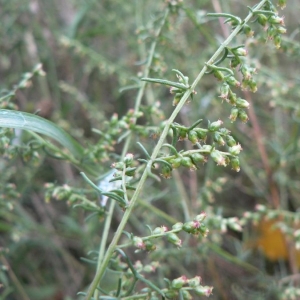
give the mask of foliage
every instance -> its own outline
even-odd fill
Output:
[[[1,299],[197,299],[210,296],[215,299],[298,299],[298,278],[300,238],[299,223],[299,112],[296,67],[299,48],[295,23],[297,19],[296,0],[284,1],[247,1],[247,5],[230,1],[140,1],[26,1],[4,1],[1,13],[2,18],[0,68],[2,78],[0,100],[0,166],[1,170],[0,217]]]

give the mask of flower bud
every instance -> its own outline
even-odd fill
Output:
[[[229,93],[229,97],[228,100],[229,98],[229,103],[234,106],[235,106],[237,98],[236,94],[230,91]]]
[[[179,223],[175,223],[172,227],[173,230],[180,230],[178,231],[182,230],[183,224],[182,222],[177,222]]]
[[[203,145],[201,149],[202,150],[205,152],[210,153],[212,149],[212,146],[210,145]]]
[[[173,168],[175,168],[175,169],[180,167],[181,165],[181,158],[179,157],[177,157],[171,160],[170,161],[170,162]]]
[[[201,282],[201,280],[202,280],[200,276],[195,276],[195,277],[188,280],[188,283],[190,287],[195,288],[199,286]]]
[[[285,34],[287,30],[286,29],[286,28],[282,26],[278,26],[277,28],[277,32],[280,34]]]
[[[145,244],[143,240],[142,239],[142,238],[135,236],[134,236],[132,240],[133,244],[133,245],[139,249],[140,249],[144,250],[145,248]]]
[[[185,167],[187,167],[191,170],[195,170],[196,168],[196,167],[193,163],[190,157],[186,156],[184,157],[182,157],[181,160],[181,165]]]
[[[210,154],[211,157],[217,164],[218,165],[226,166],[226,162],[225,158],[221,153],[221,152],[217,150],[213,150]]]
[[[240,58],[238,56],[234,56],[231,60],[230,63],[230,67],[232,68],[236,68],[241,62]]]
[[[236,79],[234,76],[230,76],[226,78],[226,82],[231,86],[239,87],[241,85],[239,81],[237,80]]]
[[[203,237],[207,237],[207,236],[209,232],[209,231],[206,226],[202,223],[201,223],[198,229],[198,231]]]
[[[271,25],[271,26],[268,27],[267,32],[268,39],[272,40],[277,32],[276,27],[275,27]]]
[[[163,165],[161,169],[161,176],[167,179],[171,178],[172,169],[168,166],[164,164]]]
[[[244,65],[241,66],[240,70],[243,76],[244,80],[249,80],[251,78],[254,71],[253,72],[253,68],[251,68],[248,66],[244,64]]]
[[[238,112],[238,116],[241,121],[245,123],[249,120],[249,118],[245,111],[240,109]]]
[[[178,133],[179,135],[179,136],[178,140],[181,141],[185,140],[187,136],[187,129],[185,128],[180,128]]]
[[[271,24],[279,24],[284,26],[284,18],[280,17],[277,15],[271,15],[273,16],[269,17],[268,22]]]
[[[190,130],[188,133],[188,139],[193,143],[191,144],[196,144],[198,141],[198,136],[196,131],[194,130]]]
[[[184,275],[176,279],[172,280],[171,286],[173,287],[171,288],[177,289],[181,289],[188,281],[187,277]]]
[[[240,170],[240,162],[238,157],[232,157],[230,160],[231,166],[234,171],[239,172]]]
[[[207,129],[199,128],[195,128],[194,130],[197,134],[198,139],[204,141],[206,140],[207,136],[207,131],[208,131]]]
[[[205,286],[199,286],[194,290],[196,294],[200,296],[204,296],[209,297],[212,293],[213,287]]]
[[[236,19],[231,18],[230,23],[233,28],[237,27],[236,26],[240,25],[240,22]]]
[[[227,145],[230,147],[235,146],[236,145],[236,141],[235,140],[232,136],[228,135],[225,137]]]
[[[181,294],[182,294],[184,300],[192,300],[193,298],[191,294],[186,290],[181,290]]]
[[[130,168],[126,169],[125,173],[127,177],[128,176],[131,177],[135,175],[135,173],[136,167],[132,168]]]
[[[219,121],[211,122],[213,123],[209,124],[208,129],[210,131],[216,131],[220,128],[223,123],[223,121],[221,120],[217,120]]]
[[[249,27],[246,23],[243,27],[243,33],[248,37],[253,37],[254,33],[255,32],[251,30],[250,25]]]
[[[227,218],[227,223],[228,227],[229,227],[234,230],[237,231],[241,232],[242,231],[242,227],[238,219],[239,218],[233,217],[228,219]]]
[[[207,216],[205,212],[201,212],[200,214],[196,216],[194,220],[198,221],[199,222],[203,222],[206,217]]]
[[[173,106],[177,106],[181,99],[183,95],[183,93],[176,93],[172,103]]]
[[[267,20],[268,20],[266,16],[262,14],[258,14],[258,16],[257,20],[260,25],[265,26],[267,24]]]
[[[230,155],[231,154],[235,156],[237,156],[240,152],[242,149],[241,145],[239,144],[236,145],[229,148]]]
[[[131,165],[133,162],[133,157],[134,157],[132,153],[127,153],[124,158],[124,160],[123,160],[126,165],[126,167],[132,166]]]
[[[248,52],[245,48],[239,47],[240,48],[232,49],[233,54],[237,56],[245,56],[249,53]]]
[[[151,242],[150,240],[146,240],[144,244],[145,244],[145,250],[149,251],[150,252],[156,250],[156,245]]]
[[[255,210],[259,212],[263,212],[263,213],[267,211],[267,207],[264,205],[258,204],[256,205],[255,206]]]
[[[222,146],[225,145],[225,142],[222,136],[217,132],[215,132],[214,135],[214,140],[217,144]]]
[[[171,232],[167,234],[167,240],[171,243],[177,246],[177,247],[181,247],[182,245],[182,240],[174,233]]]
[[[284,9],[286,6],[286,1],[288,0],[278,0],[278,4],[277,5],[282,9]]]
[[[204,163],[206,160],[205,156],[201,155],[203,154],[197,153],[193,153],[191,156],[193,162],[196,163]]]
[[[174,158],[173,158],[169,161],[172,166],[173,169],[176,169],[180,167],[181,165],[181,157],[176,157]]]
[[[185,223],[184,222],[182,229],[188,233],[192,234],[196,234],[198,233],[197,226],[195,226],[195,222],[194,221],[190,221]]]
[[[221,95],[219,97],[223,99],[227,99],[228,97],[230,87],[229,86],[227,83],[223,83],[220,89]]]
[[[281,35],[277,34],[274,36],[274,41],[273,41],[276,48],[277,49],[279,49],[281,45]]]
[[[153,230],[152,234],[155,235],[160,235],[164,233],[164,231],[162,227],[157,227]]]
[[[217,70],[214,70],[213,75],[214,73],[214,76],[218,79],[216,80],[223,81],[225,76],[224,75],[221,71]]]
[[[248,82],[248,86],[249,86],[251,92],[255,93],[257,90],[257,86],[256,82],[252,79],[251,78]]]

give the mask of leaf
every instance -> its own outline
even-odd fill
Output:
[[[142,81],[153,82],[151,83],[156,83],[169,86],[175,87],[183,90],[184,91],[188,89],[189,87],[183,84],[167,80],[160,79],[154,78],[141,78]]]
[[[54,139],[70,151],[72,155],[78,159],[82,158],[84,151],[83,147],[74,139],[66,132],[55,124],[43,118],[33,114],[11,110],[0,109],[0,127],[11,128],[16,128],[24,130],[33,131],[47,136]]]

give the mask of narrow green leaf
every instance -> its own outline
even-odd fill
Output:
[[[25,130],[32,131],[42,134],[54,139],[70,151],[72,155],[78,159],[82,158],[84,151],[83,147],[74,139],[67,133],[55,124],[43,118],[33,114],[18,111],[10,110],[0,109],[0,127],[19,129]]]
[[[171,81],[159,79],[153,78],[141,78],[142,81],[153,82],[151,83],[156,83],[169,86],[175,87],[183,90],[187,90],[188,88],[189,87],[183,84],[179,83],[178,83]]]

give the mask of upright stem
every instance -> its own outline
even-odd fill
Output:
[[[188,90],[185,92],[180,101],[167,121],[166,121],[164,129],[157,144],[154,149],[150,159],[145,169],[133,195],[130,203],[127,208],[114,236],[108,248],[105,256],[102,262],[101,267],[97,269],[97,272],[84,300],[90,300],[99,282],[102,277],[111,258],[117,246],[119,240],[131,214],[133,209],[139,198],[140,193],[143,189],[144,184],[148,176],[148,168],[151,168],[153,162],[158,155],[159,152],[169,131],[171,125],[189,97],[194,90],[196,86],[201,79],[204,75],[207,70],[207,66],[205,65],[200,72]],[[242,24],[237,26],[232,32],[228,38],[224,41],[214,54],[208,61],[207,64],[213,64],[218,57],[238,33],[242,29],[243,25],[249,21],[253,15],[254,12],[258,10],[264,5],[267,0],[262,0],[253,10],[253,12],[250,12]],[[167,10],[164,18],[164,22],[167,16],[168,12]],[[150,48],[154,51],[154,47]]]
[[[109,260],[109,258],[104,269],[102,264],[105,248],[109,230],[115,205],[115,201],[112,201],[109,210],[109,212],[105,221],[105,224],[99,250],[97,269],[95,277],[89,289],[86,299],[90,299],[93,294],[95,299],[98,299],[99,295],[99,290],[98,292],[97,287],[102,277],[106,267]],[[169,11],[167,8],[160,26],[157,30],[155,34],[155,39],[150,46],[150,50],[148,60],[144,72],[143,77],[148,77],[152,63],[158,38],[164,25],[168,15]],[[138,92],[136,100],[134,110],[136,114],[139,111],[142,98],[143,97],[146,85],[146,82],[142,81],[141,86]],[[123,158],[126,154],[130,144],[131,138],[131,133],[126,139],[125,143],[121,157]],[[113,254],[115,247],[111,253],[111,255]],[[98,276],[99,272],[101,274]]]

